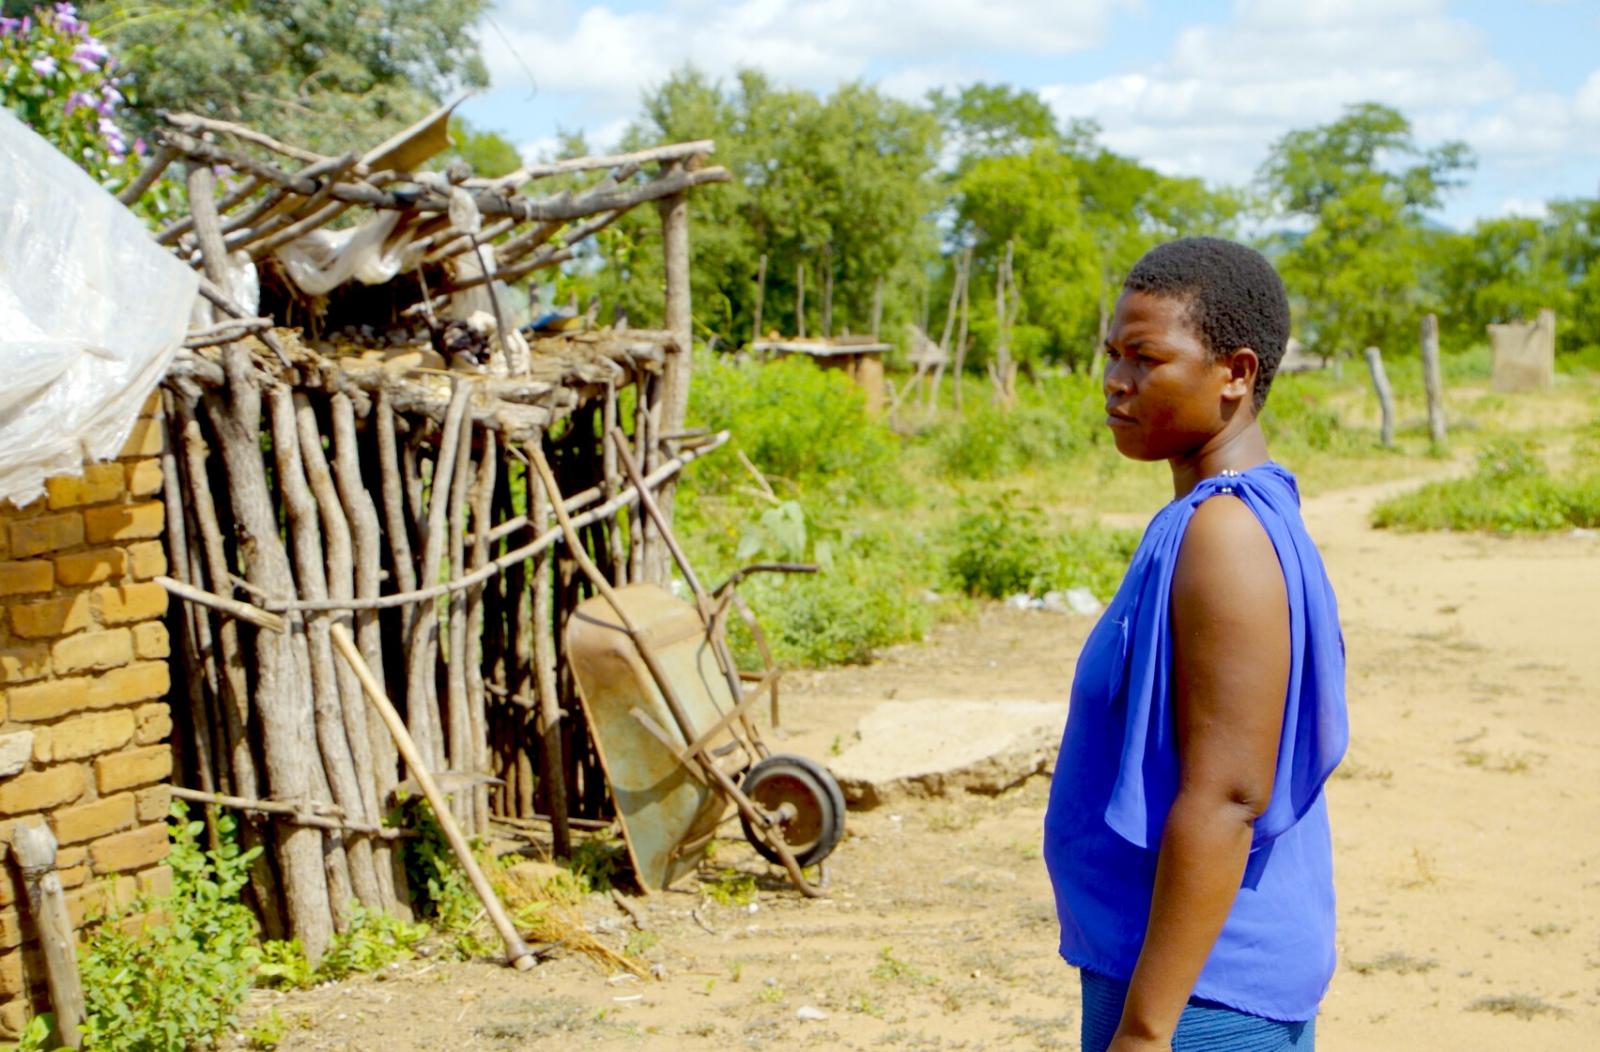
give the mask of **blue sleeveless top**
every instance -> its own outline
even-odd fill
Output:
[[[1173,710],[1170,593],[1181,540],[1196,507],[1213,495],[1231,492],[1251,509],[1269,535],[1284,573],[1290,616],[1291,662],[1273,794],[1257,822],[1242,887],[1193,991],[1194,996],[1269,1019],[1300,1022],[1314,1017],[1335,967],[1331,838],[1322,786],[1343,755],[1349,738],[1344,693],[1344,647],[1333,593],[1320,557],[1301,520],[1296,480],[1284,467],[1269,461],[1239,474],[1209,478],[1158,512],[1140,541],[1121,586],[1083,646],[1074,675],[1069,712],[1045,819],[1043,852],[1054,889],[1061,929],[1060,953],[1069,963],[1124,981],[1130,979],[1145,936],[1161,834],[1178,785],[1179,766]]]

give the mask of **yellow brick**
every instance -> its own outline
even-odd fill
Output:
[[[51,757],[51,727],[41,725],[33,728],[33,749],[32,753],[34,761],[41,765],[49,764]]]
[[[167,826],[163,823],[156,823],[114,835],[95,842],[90,848],[93,870],[97,875],[141,869],[160,862],[166,857],[168,846]]]
[[[0,1035],[10,1039],[15,1039],[19,1037],[27,1021],[28,1011],[25,1002],[21,999],[17,999],[0,1006]]]
[[[165,615],[168,603],[168,594],[162,585],[152,582],[124,585],[105,585],[91,592],[93,605],[97,608],[100,621],[107,625],[125,624],[156,619]]]
[[[157,899],[171,894],[173,887],[173,875],[170,866],[160,865],[136,874],[140,894],[147,899]]]
[[[165,551],[160,541],[145,541],[128,545],[126,549],[128,555],[130,573],[136,580],[145,580],[167,573],[167,563]]]
[[[19,949],[0,954],[0,996],[11,997],[25,992],[26,987],[23,966],[23,951]]]
[[[170,641],[167,626],[161,621],[151,621],[135,625],[132,630],[135,652],[139,658],[152,660],[170,657]]]
[[[50,650],[47,644],[23,645],[19,644],[0,650],[0,684],[26,683],[40,678],[50,673]]]
[[[8,703],[6,692],[0,690],[0,724],[4,724],[9,717],[9,701]]]
[[[146,502],[134,504],[89,508],[82,513],[85,532],[90,543],[98,543],[159,537],[163,530],[164,510],[161,502]]]
[[[158,418],[140,418],[135,424],[118,456],[122,458],[159,456],[163,452],[165,432],[161,422]]]
[[[163,741],[170,735],[173,726],[169,708],[165,702],[158,702],[142,706],[135,710],[136,726],[135,737],[138,744],[147,745]]]
[[[59,476],[46,481],[49,508],[54,510],[81,505],[101,503],[116,499],[124,492],[125,472],[121,464],[114,462],[85,464],[83,476]]]
[[[127,463],[126,468],[126,489],[133,497],[148,497],[162,490],[163,478],[160,461],[156,459],[146,459]]]
[[[73,844],[95,839],[129,828],[136,821],[136,805],[132,794],[124,793],[90,803],[56,811],[50,818],[58,843]]]
[[[109,630],[80,633],[58,641],[52,648],[52,665],[57,674],[68,674],[92,670],[102,670],[124,666],[131,662],[134,656],[133,637],[129,629],[119,628]]]
[[[11,718],[25,722],[38,722],[55,719],[93,706],[93,694],[97,682],[86,677],[76,677],[48,681],[12,688],[7,692]]]
[[[0,502],[0,559],[10,558],[10,546],[9,531],[4,521],[5,511],[10,505],[6,502]]]
[[[15,904],[25,893],[21,883],[20,875],[12,876],[15,871],[8,868],[8,872],[0,875],[0,908],[8,907]]]
[[[55,558],[55,577],[61,585],[73,587],[96,584],[122,576],[127,572],[128,556],[122,549],[105,548],[59,556]]]
[[[96,762],[97,780],[101,794],[109,793],[165,780],[172,772],[172,754],[169,746],[162,744],[134,749],[101,757]]]
[[[63,514],[42,516],[9,523],[11,555],[19,559],[77,546],[84,542],[85,524],[81,513],[73,512]]]
[[[59,867],[69,867],[81,865],[87,863],[87,848],[83,846],[74,846],[72,847],[63,847],[58,850],[55,864]]]
[[[58,865],[58,875],[64,888],[72,888],[82,886],[92,875],[91,869],[86,862],[82,864],[68,867]]]
[[[81,759],[120,749],[131,740],[135,727],[134,714],[125,708],[77,717],[49,727],[50,759],[54,761]]]
[[[50,592],[54,587],[55,582],[53,565],[47,560],[18,561],[0,562],[0,595],[14,595],[32,593]]]
[[[109,671],[93,682],[88,703],[83,707],[102,708],[165,697],[170,688],[170,675],[167,663],[162,660],[138,663]]]
[[[136,792],[136,806],[139,819],[144,822],[163,821],[169,816],[171,803],[171,786],[163,784],[149,787]]]
[[[163,411],[162,396],[161,390],[157,388],[151,392],[141,407],[140,417],[160,417]]]
[[[44,810],[75,801],[81,796],[86,786],[87,767],[80,764],[69,764],[18,775],[0,784],[0,813],[9,815]]]
[[[8,909],[0,912],[0,949],[11,949],[21,945],[23,937],[22,921],[20,915],[16,909]]]
[[[65,635],[92,624],[91,606],[87,594],[58,597],[43,601],[16,605],[11,608],[11,620],[13,633],[24,638],[46,638]]]

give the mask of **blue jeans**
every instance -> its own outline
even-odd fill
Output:
[[[1314,1020],[1302,1022],[1281,1022],[1247,1014],[1211,1001],[1194,998],[1185,1007],[1173,1038],[1173,1052],[1314,1052]],[[1127,983],[1081,968],[1083,1006],[1081,1036],[1083,1052],[1105,1052],[1118,1026],[1128,988]]]

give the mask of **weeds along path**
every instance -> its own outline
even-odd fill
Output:
[[[1341,917],[1341,964],[1319,1025],[1319,1047],[1330,1050],[1582,1048],[1600,1025],[1600,621],[1600,538],[1575,536],[1522,539],[1380,533],[1365,526],[1371,504],[1408,484],[1389,484],[1317,496],[1305,508],[1339,590],[1349,653],[1353,750],[1331,786]],[[1047,786],[1038,777],[1002,796],[913,801],[850,816],[850,835],[829,864],[830,900],[797,898],[741,841],[722,844],[698,887],[652,896],[644,905],[651,932],[639,934],[609,900],[593,897],[585,912],[597,929],[666,969],[663,981],[608,980],[578,959],[556,959],[525,975],[486,963],[404,962],[386,975],[288,995],[257,994],[253,1019],[280,1015],[284,1049],[596,1048],[1038,1049],[1076,1047],[1077,979],[1056,957],[1053,906],[1037,848]],[[878,701],[927,697],[1062,699],[1089,619],[992,607],[918,645],[895,648],[871,666],[797,675],[785,695],[783,747],[824,757]],[[827,1017],[801,1020],[802,1007]]]

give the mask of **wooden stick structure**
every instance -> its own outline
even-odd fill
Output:
[[[349,902],[406,916],[411,904],[396,833],[385,820],[405,766],[466,790],[433,805],[466,838],[495,825],[548,821],[555,854],[570,854],[574,831],[609,827],[616,810],[563,658],[562,629],[583,594],[568,534],[549,519],[562,512],[611,584],[665,578],[674,481],[686,466],[728,440],[684,432],[692,365],[689,198],[730,176],[709,162],[714,143],[697,141],[525,167],[503,178],[428,171],[428,161],[448,146],[449,105],[380,144],[327,156],[232,121],[192,114],[162,115],[155,159],[120,196],[141,209],[162,179],[186,185],[188,206],[154,237],[194,270],[211,317],[196,320],[164,379],[166,556],[174,671],[176,786],[180,798],[253,816],[239,827],[245,846],[260,845],[247,894],[268,935],[299,939],[313,965],[352,918]],[[661,220],[664,311],[656,329],[600,324],[598,306],[551,329],[522,323],[510,283],[562,265],[598,234],[647,205]],[[394,277],[371,285],[347,275],[346,259],[324,267],[330,223],[368,235]],[[552,510],[526,459],[531,449],[552,460],[572,498]],[[627,432],[640,475],[625,474],[611,431]],[[405,755],[373,693],[403,722],[412,756]],[[337,640],[351,641],[367,678],[360,676]]]

